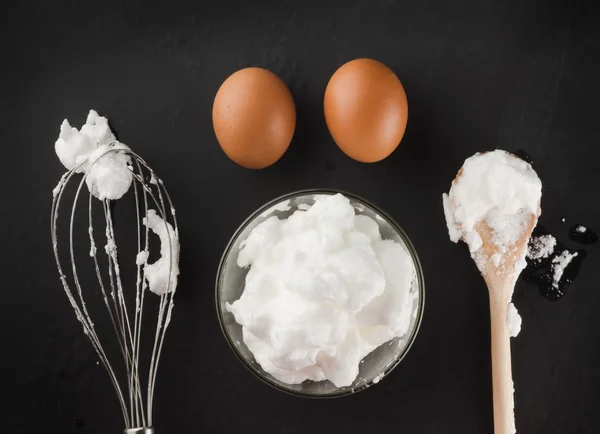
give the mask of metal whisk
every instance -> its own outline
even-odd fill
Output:
[[[166,331],[171,319],[176,280],[171,279],[174,266],[178,261],[178,230],[175,212],[169,195],[162,182],[144,160],[130,150],[110,148],[106,153],[93,162],[81,179],[74,195],[69,215],[69,248],[70,266],[63,267],[59,254],[59,243],[57,231],[60,204],[66,194],[65,188],[74,178],[78,169],[84,162],[64,174],[54,192],[51,215],[51,235],[56,262],[63,287],[77,317],[109,375],[117,395],[123,415],[126,434],[153,434],[152,413],[156,376]],[[85,186],[87,174],[93,166],[105,156],[115,152],[126,156],[126,168],[131,171],[137,223],[137,245],[138,257],[124,261],[117,257],[118,251],[115,238],[111,200],[97,200],[88,192],[88,233],[83,238],[89,238],[90,248],[89,257],[93,263],[98,284],[124,360],[126,376],[118,377],[107,355],[97,332],[86,305],[85,297],[90,295],[91,288],[81,288],[74,250],[75,214],[82,190],[89,191]],[[169,243],[169,276],[165,294],[148,296],[158,299],[158,315],[151,353],[147,381],[142,381],[140,371],[140,353],[145,296],[148,288],[145,274],[149,249],[149,224],[142,216],[148,216],[149,204],[163,220]],[[94,229],[92,211],[94,205],[101,205],[104,218],[104,231],[106,262],[108,266],[100,267],[96,242],[97,233]],[[120,264],[137,264],[137,279],[135,285],[135,301],[128,297],[121,278]],[[65,273],[70,268],[70,275]],[[130,190],[126,196],[131,196]]]

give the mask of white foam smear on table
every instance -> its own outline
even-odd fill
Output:
[[[578,254],[578,252],[570,253],[567,249],[558,256],[552,259],[552,263],[553,281],[552,283],[554,288],[558,288],[563,275],[565,270],[571,262]]]
[[[415,286],[416,272],[411,257],[402,245],[390,240],[382,240],[377,222],[367,216],[357,215],[349,200],[341,194],[318,196],[309,210],[299,210],[283,221],[272,216],[255,227],[241,244],[237,262],[239,267],[249,267],[242,296],[227,307],[242,327],[244,342],[264,370],[283,382],[293,385],[308,380],[319,381],[328,379],[339,387],[351,385],[358,375],[360,361],[374,349],[395,337],[405,336],[409,329],[418,292]]]
[[[551,235],[547,234],[532,238],[528,246],[527,258],[533,260],[538,260],[543,259],[549,257],[553,253],[557,243],[556,239]]]
[[[59,159],[67,170],[76,169],[75,172],[86,173],[86,183],[91,194],[101,200],[107,199],[114,200],[121,198],[128,190],[132,183],[133,175],[129,167],[131,160],[129,156],[118,150],[127,151],[131,150],[128,146],[117,141],[108,124],[107,118],[98,115],[96,111],[90,110],[85,124],[78,130],[70,125],[66,118],[62,123],[59,137],[55,144],[55,151]],[[62,185],[60,184],[52,191],[54,195],[58,194]]]
[[[484,221],[492,232],[492,241],[498,251],[489,258],[497,274],[511,273],[506,277],[514,283],[526,265],[527,247],[516,262],[514,270],[506,270],[502,261],[505,254],[510,253],[530,222],[531,215],[539,215],[542,183],[530,164],[502,150],[496,150],[488,153],[478,153],[466,160],[461,171],[451,186],[449,194],[443,194],[443,206],[450,238],[454,243],[462,240],[466,243],[480,271],[485,272],[488,258],[481,250],[482,240],[477,230],[477,225]],[[509,306],[507,321],[513,337],[520,330],[521,320],[512,302]],[[534,254],[546,254],[546,250]]]

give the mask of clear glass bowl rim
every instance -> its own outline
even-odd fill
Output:
[[[401,362],[408,353],[413,344],[421,325],[425,300],[425,287],[423,270],[415,248],[408,236],[392,217],[376,205],[365,199],[352,193],[341,190],[329,188],[314,188],[291,192],[275,198],[261,206],[247,217],[234,233],[228,243],[221,257],[217,271],[215,287],[215,298],[218,321],[222,332],[228,345],[239,361],[256,377],[263,382],[277,390],[295,396],[306,397],[320,399],[331,398],[351,395],[368,388],[376,383],[371,381],[353,389],[348,388],[331,393],[318,395],[284,388],[272,381],[252,366],[244,356],[238,352],[236,346],[230,337],[225,326],[220,306],[220,287],[225,261],[230,251],[240,235],[248,225],[268,209],[274,205],[283,201],[306,195],[331,194],[342,194],[350,199],[370,207],[387,221],[402,238],[415,265],[419,295],[419,303],[417,307],[417,314],[413,328],[402,353],[396,359],[383,373],[385,377]]]

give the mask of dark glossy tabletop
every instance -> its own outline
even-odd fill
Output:
[[[3,433],[121,433],[122,420],[115,395],[63,293],[53,260],[49,234],[51,193],[63,170],[52,149],[64,117],[81,126],[90,108],[108,117],[120,139],[142,155],[164,180],[176,206],[181,234],[181,276],[172,323],[166,341],[157,384],[155,414],[156,433],[368,433],[493,433],[488,301],[486,288],[465,247],[449,242],[440,200],[466,156],[497,147],[529,154],[543,183],[541,223],[568,247],[577,248],[568,238],[568,229],[577,222],[600,231],[600,28],[595,1],[294,1],[7,1],[1,8],[0,142],[5,153],[1,175],[3,256],[0,319],[2,394],[8,402],[0,407]],[[336,188],[362,196],[384,209],[409,233],[424,267],[427,294],[423,322],[413,348],[397,369],[374,387],[353,396],[332,400],[314,400],[289,397],[256,380],[236,359],[221,335],[214,306],[214,280],[220,256],[233,232],[252,211],[272,198],[296,190],[315,187]],[[563,299],[551,303],[527,282],[519,282],[513,299],[523,318],[523,331],[512,342],[517,427],[519,433],[597,433],[600,398],[600,244],[589,246],[579,275]],[[409,103],[408,128],[399,149],[381,163],[365,165],[350,160],[333,143],[324,122],[322,100],[327,80],[340,64],[357,57],[371,57],[386,63],[404,83]],[[211,122],[212,100],[222,81],[237,69],[252,65],[266,67],[279,75],[291,88],[297,107],[297,129],[290,149],[277,164],[263,171],[248,171],[229,161],[217,144]]]

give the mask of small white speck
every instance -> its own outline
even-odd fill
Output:
[[[61,181],[53,190],[53,197],[56,197],[59,193],[62,187],[62,179]]]
[[[562,223],[565,223],[566,221],[566,220],[564,217],[561,219]]]
[[[240,343],[240,342],[236,340],[236,343],[239,347]]]
[[[136,259],[136,265],[143,265],[147,262],[148,256],[148,252],[144,251],[141,251],[137,254]]]
[[[373,379],[373,383],[375,384],[379,383],[381,379],[382,379],[384,374],[382,373],[378,375]]]
[[[578,225],[575,230],[575,231],[579,233],[583,233],[587,232],[587,228],[586,227],[582,225]]]

